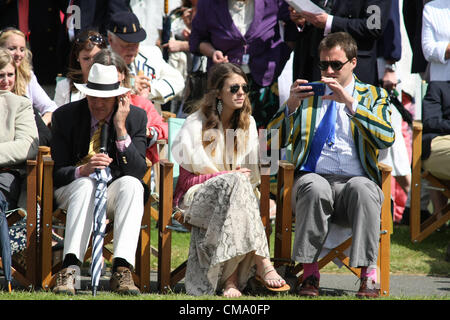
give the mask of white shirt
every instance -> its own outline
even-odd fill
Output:
[[[333,174],[347,176],[366,176],[365,172],[360,162],[354,142],[351,130],[351,121],[350,116],[346,108],[345,104],[336,102],[337,114],[335,132],[335,143],[331,146],[325,143],[316,165],[316,173],[321,174]],[[320,112],[318,121],[316,122],[316,126],[318,126],[332,100],[323,100],[323,106]],[[353,95],[355,80],[353,78],[350,84],[343,88],[351,95]],[[352,107],[354,112],[356,110],[357,102],[356,100]],[[325,94],[329,95],[332,91],[327,87]]]
[[[422,37],[422,47],[425,59],[430,62],[430,81],[446,81],[450,80],[450,62],[445,57],[446,48],[450,42],[450,0],[436,0],[428,3],[424,6],[423,14]]]
[[[85,98],[85,94],[79,91],[73,92],[70,89],[70,80],[67,78],[65,78],[60,80],[56,82],[54,101],[58,107],[71,102],[80,100],[84,98]]]

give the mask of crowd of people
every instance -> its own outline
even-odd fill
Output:
[[[1,18],[0,45],[0,177],[0,214],[25,205],[25,161],[36,157],[38,145],[50,145],[54,168],[55,201],[58,207],[67,211],[62,263],[53,292],[74,294],[75,267],[81,265],[92,233],[95,185],[92,175],[98,170],[108,169],[107,217],[114,221],[114,255],[110,290],[126,294],[140,294],[131,275],[145,199],[149,191],[142,180],[147,168],[146,161],[159,162],[157,140],[168,140],[168,127],[162,116],[164,110],[186,119],[171,147],[175,160],[180,166],[180,173],[174,193],[174,206],[192,230],[185,282],[187,294],[197,295],[221,293],[227,297],[240,297],[251,276],[270,291],[287,291],[291,288],[271,264],[265,232],[259,214],[259,161],[261,154],[259,131],[267,128],[267,149],[272,151],[275,139],[280,148],[278,156],[292,162],[295,167],[292,206],[296,222],[292,260],[304,264],[303,281],[298,291],[301,296],[319,296],[320,273],[317,262],[332,224],[347,228],[353,236],[349,265],[361,268],[361,283],[357,297],[377,297],[379,293],[376,267],[379,241],[380,210],[383,200],[379,162],[392,166],[393,223],[407,224],[411,183],[411,119],[421,119],[423,123],[423,167],[437,178],[449,180],[450,120],[450,5],[447,0],[363,0],[312,0],[320,9],[319,13],[296,10],[283,0],[204,0],[150,1],[128,0],[93,1],[71,0],[56,4],[44,1],[24,6],[21,1],[0,2]],[[11,228],[13,255],[25,250],[26,233],[22,228]],[[446,207],[448,199],[437,190],[429,190],[434,213]],[[53,67],[40,58],[49,40],[39,45],[38,37],[52,38]],[[52,25],[44,35],[32,15],[45,9],[53,16],[42,23]],[[109,131],[106,153],[100,152],[99,136],[106,123]],[[56,85],[52,99],[41,85]],[[292,75],[288,86],[280,75],[286,71]],[[422,203],[426,215],[429,205],[425,197]],[[429,85],[423,93],[423,82]]]

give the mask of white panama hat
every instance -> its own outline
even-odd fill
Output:
[[[87,84],[74,83],[75,87],[81,92],[89,96],[104,98],[119,96],[131,90],[129,88],[121,87],[118,78],[118,72],[116,66],[112,65],[103,65],[98,63],[94,63],[91,67],[88,78]]]

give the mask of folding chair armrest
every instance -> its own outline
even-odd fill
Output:
[[[383,163],[378,163],[378,169],[383,173],[381,174],[386,173],[391,173],[392,171],[392,167],[390,167],[390,166]]]
[[[423,125],[421,121],[419,120],[414,120],[413,123],[413,132],[423,131]]]

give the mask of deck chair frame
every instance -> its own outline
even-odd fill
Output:
[[[422,154],[422,134],[423,126],[421,121],[415,120],[413,124],[412,165],[411,191],[410,212],[410,233],[411,241],[414,243],[420,242],[429,236],[433,232],[440,227],[450,219],[450,204],[448,204],[439,212],[435,211],[429,218],[422,222],[420,216],[421,206],[420,202],[422,185],[420,180],[424,179],[428,181],[430,185],[428,188],[437,190],[442,192],[442,194],[448,198],[450,198],[450,181],[441,180],[435,177],[430,173],[426,171],[422,172],[422,162],[421,158]]]
[[[292,189],[294,180],[294,165],[286,161],[281,161],[278,173],[277,192],[277,207],[275,243],[274,261],[276,266],[286,265],[288,274],[297,277],[297,285],[301,284],[303,275],[302,273],[303,267],[301,263],[296,265],[291,259],[292,235],[292,230],[293,218],[291,200]],[[384,200],[381,211],[380,240],[379,250],[377,264],[380,271],[380,294],[384,296],[389,296],[390,280],[390,236],[392,229],[391,206],[391,167],[381,164],[379,166],[382,173],[382,183],[381,187],[384,195]],[[318,261],[319,270],[327,264],[337,258],[354,274],[359,277],[361,269],[349,267],[349,257],[344,253],[346,249],[350,247],[353,239],[351,237],[334,248],[326,255]]]
[[[53,169],[54,163],[50,156],[43,156],[43,177],[42,181],[43,185],[43,207],[41,213],[41,217],[40,250],[39,281],[41,286],[44,290],[48,290],[54,285],[56,272],[61,268],[62,261],[53,266],[51,240],[53,220],[58,220],[65,223],[65,214],[61,209],[53,210]],[[150,292],[150,240],[151,202],[152,198],[150,196],[144,207],[144,213],[142,219],[136,255],[135,269],[132,273],[133,279],[142,292]],[[113,254],[105,245],[111,242],[113,238],[113,228],[111,223],[107,225],[103,251],[103,257],[111,262]],[[151,171],[151,163],[147,160],[147,171],[143,179],[150,189]],[[91,256],[92,250],[91,245],[89,245],[84,260]]]

